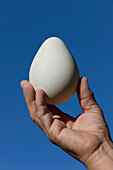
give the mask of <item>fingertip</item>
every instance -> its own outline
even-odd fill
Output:
[[[25,91],[30,89],[31,91],[33,89],[34,91],[33,85],[32,87],[32,83],[31,85],[30,82],[26,80],[24,80],[20,82],[20,84],[23,90]]]
[[[82,77],[82,84],[88,85],[88,78],[86,77]]]
[[[36,93],[39,93],[37,94],[42,96],[43,94],[43,96],[46,95],[46,94],[43,89],[40,88],[36,90]]]
[[[79,86],[77,90],[77,94],[80,101],[81,99],[86,97],[87,95],[88,97],[89,91],[88,82],[88,78],[86,77],[81,77],[80,79]]]
[[[88,78],[86,77],[82,77],[83,81],[88,82]]]
[[[26,80],[22,80],[20,83],[20,85],[23,89],[25,85],[25,84],[30,83]]]
[[[43,89],[39,88],[41,89],[37,89],[36,92],[36,100],[38,105],[42,105],[46,104],[46,94]]]
[[[88,87],[88,81],[87,77],[81,77],[79,80],[78,87],[78,91],[77,89],[78,93],[82,87],[82,89]]]
[[[24,80],[23,79],[20,83],[20,85],[23,89],[24,84]]]
[[[42,99],[46,100],[46,94],[43,89],[37,89],[36,92],[36,96],[38,96],[38,98],[44,98]]]
[[[26,96],[30,93],[33,93],[34,92],[34,88],[33,87],[30,83],[30,82],[26,80],[22,80],[20,83],[21,86],[23,90],[24,96]]]
[[[30,82],[26,80],[22,80],[24,81],[21,81],[21,85],[25,99],[27,103],[28,106],[29,104],[30,103],[35,100],[35,92],[33,87],[31,83],[30,85]]]

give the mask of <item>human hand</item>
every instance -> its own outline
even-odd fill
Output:
[[[82,108],[83,112],[84,113],[80,114],[77,118],[72,117],[68,114],[64,113],[55,106],[50,105],[46,104],[46,95],[44,91],[40,89],[38,89],[35,94],[35,92],[32,85],[27,81],[25,80],[21,82],[21,86],[23,89],[23,91],[28,108],[31,118],[45,133],[51,142],[55,144],[61,148],[66,152],[83,163],[88,169],[97,170],[101,167],[100,162],[103,163],[103,157],[104,151],[111,153],[109,154],[110,156],[113,152],[111,139],[108,127],[106,123],[101,109],[97,103],[96,102],[93,94],[91,90],[89,89],[88,84],[87,78],[83,77],[80,81],[77,92],[79,102]],[[102,160],[99,161],[98,159],[101,159],[102,156]],[[95,167],[96,164],[96,169]]]

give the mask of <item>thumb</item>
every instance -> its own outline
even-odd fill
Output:
[[[96,101],[93,93],[90,89],[88,85],[88,79],[86,77],[82,77],[79,82],[79,84],[77,92],[79,102],[81,107],[82,107],[84,113],[85,112],[89,112],[87,111],[91,112],[89,111],[95,112],[99,111],[100,113],[101,109],[97,103]]]

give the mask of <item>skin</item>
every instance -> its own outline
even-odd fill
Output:
[[[46,95],[43,90],[39,89],[35,92],[32,85],[28,81],[24,80],[20,83],[23,90],[23,92],[31,118],[45,133],[50,141],[62,149],[73,157],[81,162],[90,170],[102,170],[100,169],[107,170],[111,170],[113,167],[113,145],[108,127],[104,118],[103,112],[95,100],[93,92],[89,89],[88,85],[88,81],[86,77],[82,77],[79,82],[77,93],[79,102],[83,112],[82,114],[75,118],[65,113],[64,113],[55,106],[49,105],[46,102]]]

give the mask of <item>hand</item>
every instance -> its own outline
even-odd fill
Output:
[[[80,79],[80,80],[77,92],[79,102],[83,110],[83,113],[81,114],[76,118],[74,118],[58,109],[56,106],[48,105],[46,102],[46,95],[44,91],[40,89],[38,89],[35,94],[35,92],[32,85],[27,81],[25,80],[21,82],[21,85],[30,114],[31,118],[45,133],[51,142],[55,144],[61,148],[66,152],[83,163],[85,165],[88,167],[94,166],[92,164],[93,162],[95,165],[98,160],[96,161],[94,154],[98,157],[100,149],[105,147],[103,146],[112,146],[111,138],[110,135],[108,127],[106,123],[101,109],[97,103],[96,102],[93,94],[91,90],[89,89],[88,84],[87,78],[84,77]],[[109,148],[108,150],[112,150],[111,147],[106,147]]]

